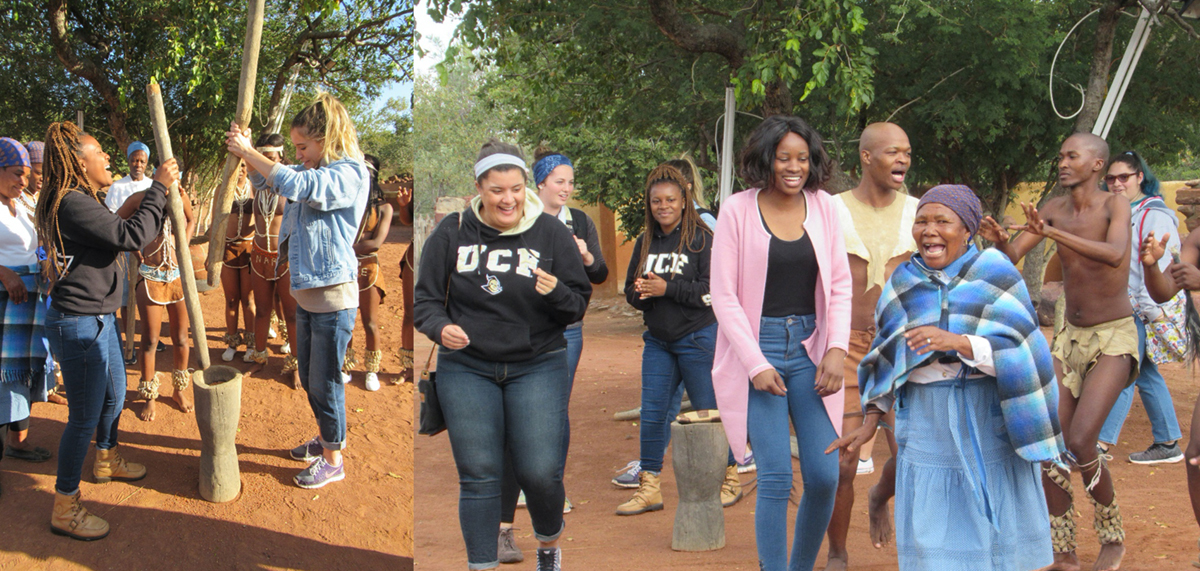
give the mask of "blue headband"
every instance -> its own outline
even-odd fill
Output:
[[[8,137],[0,138],[0,168],[6,168],[12,166],[32,167],[27,149],[17,141]]]
[[[561,154],[552,154],[544,157],[535,163],[533,170],[535,185],[540,185],[549,174],[556,168],[561,165],[574,166],[569,158]]]
[[[127,159],[135,152],[140,150],[146,153],[148,160],[150,155],[150,150],[148,146],[144,143],[135,141],[136,142],[131,143],[127,149]]]

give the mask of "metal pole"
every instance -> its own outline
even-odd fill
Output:
[[[76,111],[76,122],[77,126],[80,131],[84,131],[84,113],[81,111]]]
[[[187,223],[177,182],[170,187],[168,195],[168,206],[170,218],[174,230],[173,235],[175,240],[176,256],[184,288],[185,304],[191,327],[193,350],[199,361],[202,370],[209,368],[211,363],[208,349],[206,329],[196,286],[194,270],[189,248],[189,240],[186,234]],[[156,82],[147,86],[147,94],[151,113],[152,125],[159,155],[164,162],[173,158],[173,151],[169,136],[160,87]]]
[[[734,130],[736,111],[736,104],[733,87],[729,86],[725,91],[725,106],[724,129],[720,154],[720,171],[719,196],[721,203],[732,194],[733,178],[733,164]]]
[[[1106,138],[1111,127],[1114,122],[1125,92],[1131,80],[1142,52],[1149,39],[1151,28],[1149,24],[1151,16],[1150,12],[1143,8],[1114,78],[1101,109],[1097,120],[1091,132],[1102,138]]]

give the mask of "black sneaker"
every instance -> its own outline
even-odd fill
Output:
[[[537,571],[562,571],[561,562],[561,550],[557,548],[546,549],[542,548],[537,548]]]
[[[1137,452],[1129,455],[1129,461],[1133,463],[1147,465],[1167,463],[1176,463],[1183,460],[1184,456],[1177,442],[1171,444],[1157,443],[1152,444],[1149,448],[1142,452]]]

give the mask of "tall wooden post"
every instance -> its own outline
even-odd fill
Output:
[[[202,369],[209,369],[210,363],[205,323],[198,296],[192,259],[190,254],[189,241],[186,231],[187,225],[177,182],[169,188],[168,202],[169,216],[174,229],[176,256],[184,288],[185,304],[192,330],[193,352],[199,360]],[[159,155],[164,162],[173,158],[173,151],[168,131],[168,125],[165,115],[160,87],[156,82],[147,86],[147,91],[153,130]]]
[[[227,157],[224,167],[221,182],[217,187],[213,202],[212,218],[209,230],[209,248],[206,266],[208,273],[208,285],[215,286],[219,283],[224,255],[228,218],[232,204],[239,166],[242,160],[231,154]],[[243,129],[249,127],[254,99],[254,90],[257,74],[258,56],[260,52],[265,0],[249,0],[246,35],[244,41],[243,56],[235,121]]]

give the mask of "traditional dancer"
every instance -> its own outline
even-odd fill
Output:
[[[1138,375],[1139,344],[1138,333],[1127,291],[1129,274],[1131,218],[1129,200],[1101,190],[1099,184],[1110,154],[1106,141],[1088,133],[1076,133],[1064,141],[1058,155],[1059,183],[1071,194],[1050,200],[1041,212],[1033,204],[1022,204],[1026,217],[1025,231],[1010,242],[1008,232],[988,216],[979,232],[1015,263],[1046,237],[1056,241],[1063,268],[1066,309],[1066,327],[1055,336],[1053,350],[1056,372],[1062,388],[1058,411],[1071,462],[1079,469],[1087,494],[1094,507],[1094,525],[1102,548],[1093,568],[1097,571],[1118,570],[1124,551],[1124,530],[1111,476],[1104,463],[1112,457],[1099,455],[1096,444],[1101,427],[1122,390],[1132,384]],[[1070,468],[1047,462],[1044,466],[1045,492],[1051,518],[1055,558],[1048,570],[1078,570]]]
[[[859,186],[833,197],[842,228],[852,276],[851,331],[847,358],[844,365],[845,411],[842,421],[842,434],[849,434],[863,425],[863,412],[858,383],[858,365],[867,354],[875,337],[875,308],[889,276],[918,249],[911,230],[918,200],[900,192],[911,161],[912,148],[905,131],[893,123],[873,123],[865,128],[860,137],[859,150],[862,178]],[[847,454],[840,458],[837,498],[828,531],[829,549],[825,571],[841,571],[847,568],[849,556],[846,544],[855,496],[853,484],[862,464],[860,455]],[[884,430],[893,457],[885,465],[878,483],[871,487],[868,497],[869,529],[872,543],[879,549],[888,542],[892,525],[886,502],[894,495],[896,442],[891,431]],[[872,439],[861,449],[869,450]]]
[[[102,206],[95,190],[112,184],[108,155],[102,151],[97,141],[68,121],[51,124],[45,144],[44,183],[37,208],[37,230],[48,257],[46,273],[52,286],[46,325],[52,353],[59,357],[68,396],[69,417],[60,442],[51,526],[54,533],[82,540],[100,539],[109,533],[109,524],[86,510],[81,503],[79,484],[85,457],[94,433],[97,451],[92,473],[98,483],[119,480],[134,481],[146,476],[146,467],[125,461],[116,450],[119,420],[126,392],[126,374],[122,364],[115,312],[120,303],[118,254],[145,248],[160,231],[168,187],[179,179],[175,159],[165,161],[154,174],[152,187],[130,219],[122,219]]]
[[[147,402],[138,415],[142,421],[153,421],[156,416],[156,404],[159,394],[160,383],[156,369],[156,355],[160,335],[163,307],[166,309],[173,346],[172,398],[184,413],[192,412],[193,404],[186,392],[190,382],[188,367],[189,351],[189,319],[185,304],[172,223],[167,216],[157,237],[141,251],[141,262],[138,270],[139,278],[135,291],[142,327],[141,350],[141,379],[138,386],[138,395]],[[147,191],[143,191],[128,197],[117,211],[118,216],[127,219],[137,211]],[[195,228],[195,223],[190,202],[185,200],[182,205],[186,221],[185,235],[189,242]]]
[[[247,348],[242,360],[247,363],[254,362],[256,344],[255,325],[255,308],[251,277],[251,253],[256,228],[254,218],[254,194],[247,176],[247,167],[244,162],[239,165],[239,170],[227,226],[225,254],[221,274],[221,283],[225,299],[225,314],[226,332],[222,338],[227,347],[221,358],[228,363],[233,360],[240,345],[244,344]],[[239,332],[238,327],[239,307],[241,311],[245,329]],[[263,308],[269,315],[271,309],[269,305]]]
[[[144,175],[149,165],[150,149],[146,144],[136,140],[126,148],[127,160],[130,171],[128,175],[114,182],[109,186],[104,199],[104,204],[111,212],[116,213],[128,198],[138,192],[142,192],[149,189],[153,181]],[[129,297],[129,290],[131,286],[127,273],[121,275],[122,305],[117,314],[120,325],[118,334],[124,340],[125,330],[124,325],[129,317],[128,312],[135,311],[135,307],[126,307]],[[135,352],[129,360],[124,362],[128,366],[137,365],[137,356]],[[134,256],[126,255],[124,260],[131,264],[135,262]]]
[[[286,325],[286,332],[294,332],[296,303],[290,291],[289,282],[289,265],[286,257],[281,257],[279,251],[280,231],[284,218],[284,210],[288,200],[264,188],[255,187],[253,200],[254,218],[254,235],[250,260],[251,270],[251,283],[256,307],[264,309],[255,313],[253,345],[249,345],[247,350],[255,364],[246,374],[252,376],[264,367],[268,358],[267,341],[269,336],[271,307],[279,300],[281,307],[278,313]],[[256,143],[256,150],[274,163],[282,163],[284,138],[280,135],[273,133],[260,136]],[[280,373],[290,374],[293,388],[298,389],[302,388],[295,350],[288,350]],[[294,335],[287,335],[283,341],[285,348],[290,348],[295,341]]]
[[[878,331],[869,354],[862,360],[858,375],[867,413],[863,426],[834,443],[852,454],[873,435],[884,413],[895,409],[898,452],[896,459],[896,541],[901,571],[1026,571],[1052,562],[1049,519],[1046,515],[1039,463],[1058,460],[1065,449],[1056,416],[1057,391],[1050,352],[1020,273],[1003,254],[992,249],[981,252],[970,242],[981,221],[981,205],[973,190],[961,185],[940,185],[924,193],[910,231],[920,251],[894,271],[880,297],[876,319]]]
[[[359,311],[365,335],[365,350],[366,372],[364,386],[369,391],[378,391],[381,387],[378,377],[382,355],[378,339],[378,322],[380,305],[387,294],[386,283],[379,264],[378,251],[386,239],[392,223],[392,207],[384,199],[382,190],[378,182],[380,163],[378,158],[371,155],[364,155],[366,163],[371,167],[371,190],[366,213],[359,229],[358,238],[354,245],[354,250],[358,260]],[[343,378],[343,382],[349,382],[350,370],[357,365],[352,338],[348,346]]]

